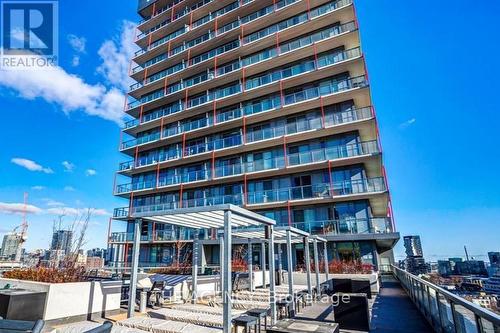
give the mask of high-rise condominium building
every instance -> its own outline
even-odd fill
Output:
[[[20,247],[23,241],[21,233],[12,232],[4,235],[2,243],[2,246],[0,250],[0,259],[9,260],[18,260],[21,258],[16,258]]]
[[[423,255],[422,247],[421,243],[420,236],[414,235],[412,236],[405,236],[403,237],[406,255],[412,257],[422,257]]]
[[[73,238],[73,232],[70,230],[55,230],[53,233],[51,245],[51,250],[59,250],[63,251],[66,255],[70,253],[71,251],[72,244]]]
[[[395,230],[390,207],[390,199],[374,109],[352,0],[163,0],[151,1],[141,0],[138,12],[141,17],[136,42],[140,49],[135,54],[129,75],[136,81],[130,88],[126,111],[133,119],[125,123],[120,149],[129,159],[119,165],[114,194],[127,200],[126,208],[115,209],[114,218],[127,223],[126,232],[110,233],[109,246],[112,261],[117,265],[131,260],[133,219],[180,208],[231,203],[273,218],[281,225],[290,225],[327,238],[330,258],[362,261],[376,266],[390,263],[393,246],[400,236]],[[168,265],[190,246],[180,247],[176,240],[191,241],[192,231],[143,220],[141,235],[140,266]],[[205,245],[204,254],[207,264],[218,262],[218,252]],[[297,263],[303,261],[303,248],[296,246],[294,256]],[[208,230],[202,237],[216,237],[214,230]]]

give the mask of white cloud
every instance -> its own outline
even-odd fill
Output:
[[[75,216],[79,215],[86,214],[88,210],[87,208],[83,208],[63,207],[56,207],[54,208],[50,208],[45,211],[49,214],[58,215],[64,215]],[[91,215],[96,216],[110,216],[111,214],[104,209],[95,209],[91,208],[90,211]]]
[[[124,20],[121,25],[120,37],[113,40],[106,40],[99,49],[98,53],[101,58],[103,63],[97,68],[97,72],[103,75],[109,83],[121,88],[123,90],[128,90],[132,81],[128,75],[130,60],[133,56],[137,48],[134,43],[135,30],[136,28],[134,23]]]
[[[47,206],[52,207],[56,207],[65,206],[65,204],[61,202],[48,198],[43,198],[42,201],[44,201]]]
[[[412,118],[400,124],[399,127],[400,129],[404,129],[412,125],[416,122],[416,118]]]
[[[75,67],[79,66],[80,62],[80,56],[76,55],[73,55],[72,61],[71,63],[73,67]]]
[[[73,55],[71,63],[73,67],[77,67],[80,63],[80,54],[86,53],[86,38],[82,37],[79,37],[73,34],[69,34],[67,37],[69,43],[72,48],[76,53],[74,54]]]
[[[75,165],[72,163],[68,161],[64,161],[60,164],[62,164],[65,170],[63,171],[68,172],[73,172],[75,168]]]
[[[47,167],[44,167],[34,161],[28,159],[22,158],[13,158],[12,157],[11,162],[26,169],[30,171],[42,172],[47,174],[51,174],[54,173],[53,170]]]
[[[0,212],[2,213],[15,214],[22,214],[25,212],[29,214],[34,214],[42,212],[42,209],[39,208],[33,205],[26,204],[22,203],[10,203],[0,202]]]
[[[30,188],[33,190],[40,191],[45,189],[45,186],[37,185],[33,186]]]
[[[75,191],[75,188],[71,186],[65,186],[64,189],[64,191],[66,191],[70,192]]]
[[[94,169],[87,169],[85,173],[87,177],[88,176],[93,176],[97,174],[97,171]]]
[[[79,53],[85,53],[86,49],[86,38],[82,37],[79,37],[73,34],[69,34],[67,37],[70,45],[73,49],[74,50]]]
[[[55,103],[60,105],[66,114],[76,111],[83,111],[89,115],[97,116],[121,124],[121,119],[123,115],[123,107],[124,95],[117,89],[113,87],[109,89],[100,84],[91,85],[84,82],[80,77],[68,73],[60,67],[55,67],[48,70],[35,70],[31,71],[13,70],[4,70],[0,71],[0,85],[10,88],[16,91],[24,98],[32,100],[37,98],[41,98],[50,103]]]

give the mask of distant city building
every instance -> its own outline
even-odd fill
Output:
[[[71,251],[73,236],[73,232],[70,230],[56,230],[53,234],[51,245],[51,250],[62,250],[65,254],[69,254]]]
[[[404,236],[404,243],[406,255],[409,257],[422,257],[423,253],[421,243],[420,236],[414,235],[410,236]]]
[[[439,260],[438,263],[438,273],[442,276],[446,276],[444,277],[451,275],[453,272],[453,270],[451,266],[451,262],[448,260]]]
[[[104,267],[104,258],[100,257],[87,257],[86,262],[86,268],[89,269],[100,269]]]
[[[101,248],[95,248],[87,251],[87,256],[90,257],[97,257],[101,258],[106,259],[107,255],[107,249]]]
[[[469,261],[456,262],[455,265],[454,274],[459,275],[473,275],[488,276],[485,263],[484,261],[472,260],[467,260]]]
[[[421,244],[420,236],[416,235],[410,236],[404,236],[404,241],[405,251],[407,256],[404,265],[406,270],[411,273],[416,275],[429,273],[430,269],[430,265],[427,265],[423,257],[423,252]]]
[[[15,260],[16,254],[17,256],[19,246],[21,246],[22,240],[22,235],[18,233],[11,232],[4,235],[2,245],[0,252],[0,258],[4,259],[5,260]]]
[[[491,277],[484,283],[484,291],[491,294],[498,295],[500,296],[500,272],[499,274]]]
[[[491,265],[500,266],[500,252],[488,252],[488,256],[490,264]]]

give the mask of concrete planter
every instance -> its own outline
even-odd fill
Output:
[[[329,274],[329,278],[347,279],[362,280],[368,280],[370,283],[372,293],[378,293],[380,289],[380,286],[378,277],[378,273],[372,273],[370,274]],[[293,275],[294,280],[294,284],[299,285],[307,285],[307,277],[306,273],[298,272],[294,272]],[[315,286],[316,280],[315,274],[313,271],[311,274],[311,281],[313,286]],[[320,273],[320,282],[324,282],[326,279],[326,275]],[[287,272],[284,272],[284,279],[285,283],[288,283]]]
[[[48,283],[20,280],[0,278],[0,289],[8,284],[13,288],[17,288],[35,291],[46,292],[47,295],[43,312],[43,319],[47,321],[68,321],[86,319],[88,315],[98,316],[100,317],[105,314],[111,314],[118,311],[120,307],[121,285],[122,281],[83,282],[69,283]]]

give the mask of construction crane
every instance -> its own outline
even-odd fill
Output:
[[[21,260],[22,250],[23,246],[27,239],[27,235],[28,223],[26,218],[27,214],[27,206],[28,194],[26,191],[24,194],[24,204],[22,214],[23,218],[22,219],[22,224],[14,229],[13,232],[15,235],[16,233],[19,238],[18,242],[15,256],[14,261],[19,261]],[[15,232],[18,230],[19,228],[19,232]]]

